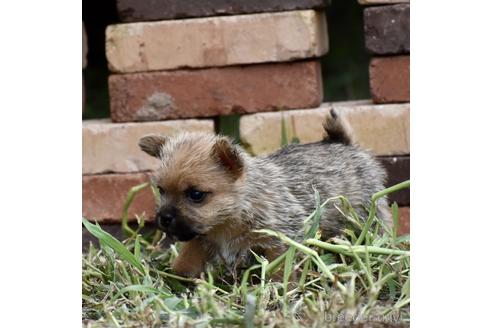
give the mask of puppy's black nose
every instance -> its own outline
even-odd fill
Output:
[[[176,211],[174,210],[160,210],[156,217],[157,225],[161,227],[166,227],[170,225],[176,218]]]
[[[160,223],[163,225],[167,225],[171,223],[174,219],[175,218],[172,214],[168,213],[166,213],[160,216]]]

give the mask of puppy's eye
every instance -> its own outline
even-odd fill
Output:
[[[165,190],[160,186],[157,186],[157,188],[160,194],[163,195],[165,194]]]
[[[201,203],[204,199],[206,195],[206,192],[203,192],[193,188],[186,190],[186,195],[189,200],[195,203]]]

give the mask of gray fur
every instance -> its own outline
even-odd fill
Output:
[[[330,142],[326,139],[320,142],[298,145],[289,145],[267,156],[253,157],[238,147],[246,169],[246,182],[241,192],[241,199],[234,210],[237,214],[230,217],[232,226],[246,225],[249,231],[266,228],[283,233],[294,240],[301,241],[304,235],[303,220],[315,210],[314,188],[318,191],[322,202],[329,198],[342,195],[347,198],[358,215],[363,219],[367,217],[371,196],[375,193],[384,189],[385,171],[371,155],[356,146]],[[215,260],[222,260],[229,264],[237,263],[248,257],[248,249],[235,246],[242,244],[242,239],[250,239],[246,234],[230,238],[224,237],[222,241],[204,239],[204,243],[218,254]],[[346,225],[347,220],[331,203],[323,210],[320,225],[324,239],[338,235]],[[266,239],[264,243],[258,241],[249,248],[262,250],[272,248],[283,248],[279,240]],[[381,199],[378,204],[378,215],[389,227],[391,223],[386,199]]]
[[[276,230],[280,227],[286,235],[298,239],[302,237],[303,225],[303,219],[315,210],[314,189],[318,190],[322,202],[331,197],[343,195],[347,198],[358,214],[362,217],[366,217],[372,194],[384,189],[384,183],[386,176],[384,169],[379,165],[371,155],[355,146],[323,141],[315,143],[300,145],[289,145],[270,155],[256,158],[248,157],[247,194],[246,198],[250,199],[252,204],[264,203],[268,199],[264,208],[259,209],[251,208],[243,209],[244,213],[253,213],[258,226],[270,228]],[[343,229],[346,219],[332,206],[328,206],[324,212],[321,221],[321,227],[326,238],[336,235]],[[382,200],[379,204],[382,212],[386,212],[386,200]],[[386,216],[387,223],[391,224]]]
[[[324,124],[328,136],[323,141],[307,144],[287,146],[267,156],[253,157],[247,153],[239,145],[234,145],[222,137],[189,133],[183,133],[168,139],[165,143],[159,138],[146,137],[141,143],[142,149],[152,155],[160,154],[161,168],[156,172],[158,177],[175,168],[181,168],[173,162],[174,155],[185,148],[186,160],[184,166],[199,167],[190,171],[184,171],[187,175],[210,174],[214,172],[221,177],[231,173],[231,166],[233,175],[226,179],[231,187],[226,195],[222,194],[214,210],[212,220],[207,219],[208,228],[202,227],[200,212],[202,207],[188,206],[189,219],[198,222],[192,222],[195,228],[200,230],[200,235],[196,237],[204,249],[208,250],[210,260],[221,259],[230,264],[237,263],[238,259],[248,255],[250,249],[257,251],[280,250],[284,247],[279,240],[260,236],[251,231],[265,228],[281,232],[298,241],[302,240],[304,233],[303,220],[315,210],[314,188],[318,191],[322,202],[329,198],[344,195],[361,218],[366,218],[372,195],[383,189],[386,175],[384,170],[369,153],[350,143],[350,137],[342,128],[336,117],[332,116],[329,123]],[[320,225],[324,239],[339,234],[346,224],[346,220],[331,203],[322,213]],[[391,227],[391,222],[386,199],[381,199],[378,204],[378,215]],[[204,164],[211,156],[217,155],[217,144],[222,151],[218,153],[223,160],[211,162],[210,167]],[[237,166],[230,161],[238,161]]]

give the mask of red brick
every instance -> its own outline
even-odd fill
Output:
[[[117,0],[117,9],[120,20],[124,22],[136,22],[156,20],[176,19],[183,18],[246,14],[265,12],[289,11],[302,9],[321,8],[325,6],[324,0],[217,0],[209,0],[205,1],[201,0],[167,0],[153,1],[131,0]]]
[[[184,70],[112,75],[109,79],[109,87],[111,106],[111,117],[114,122],[144,121],[202,117],[270,111],[281,109],[312,108],[320,105],[323,97],[320,65],[317,60],[299,62],[240,66],[194,70]]]
[[[97,175],[83,176],[83,196],[83,216],[89,220],[104,223],[112,223],[121,221],[123,206],[128,194],[129,190],[133,187],[149,180],[149,173],[138,173],[134,174],[117,174]],[[154,199],[150,187],[138,192],[129,209],[129,221],[135,221],[135,215],[141,215],[144,213],[147,220],[152,221],[154,216],[155,206]]]
[[[385,103],[406,102],[410,102],[410,56],[394,56],[392,57],[383,57],[373,58],[370,63],[370,85],[372,98],[375,103]]]
[[[397,234],[401,236],[401,235],[410,234],[410,207],[401,207],[397,210],[399,210],[399,225],[398,229]]]

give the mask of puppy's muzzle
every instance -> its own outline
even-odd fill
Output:
[[[176,238],[180,241],[188,241],[194,238],[197,234],[193,229],[186,224],[182,218],[179,218],[176,208],[161,208],[156,215],[155,220],[156,224],[159,229]]]

